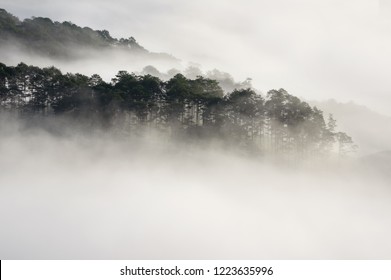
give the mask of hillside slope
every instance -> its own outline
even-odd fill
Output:
[[[177,60],[172,56],[167,54],[150,52],[143,47],[136,41],[134,37],[114,39],[107,30],[94,30],[88,27],[81,27],[69,21],[61,22],[53,21],[49,18],[37,17],[21,20],[3,9],[0,9],[0,46],[5,47],[12,45],[21,49],[22,51],[47,57],[68,59],[81,57],[87,55],[89,50],[104,51],[108,51],[122,50],[133,54],[157,57],[170,60]]]

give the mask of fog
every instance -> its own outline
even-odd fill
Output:
[[[154,131],[139,135],[125,135],[116,130],[100,131],[66,120],[25,122],[0,114],[0,259],[391,259],[391,190],[390,117],[389,110],[391,81],[389,77],[391,61],[391,11],[388,0],[312,1],[308,0],[184,1],[175,0],[99,1],[80,0],[50,1],[3,0],[0,6],[21,19],[33,16],[49,17],[55,21],[71,21],[80,26],[109,30],[114,37],[133,37],[150,52],[165,52],[180,59],[170,61],[109,51],[75,50],[84,60],[58,60],[26,53],[23,48],[12,43],[0,49],[0,62],[13,65],[22,62],[43,67],[54,65],[63,71],[90,75],[97,72],[107,81],[120,70],[139,71],[150,64],[163,73],[174,67],[184,72],[188,65],[199,65],[204,74],[216,68],[231,74],[214,72],[229,78],[230,86],[251,76],[253,86],[262,92],[275,88],[284,88],[294,95],[310,100],[335,99],[339,102],[353,101],[369,108],[313,102],[326,112],[335,114],[339,127],[351,135],[361,149],[353,158],[324,161],[313,159],[294,163],[252,155],[208,141],[197,144],[189,139],[175,141]]]
[[[170,141],[151,132],[139,137],[115,136],[115,132],[81,131],[68,124],[65,129],[50,129],[53,124],[40,128],[14,122],[2,116],[0,143],[0,258],[5,259],[251,259],[389,259],[391,255],[391,226],[389,214],[391,210],[391,195],[389,170],[377,170],[377,164],[390,167],[390,157],[381,163],[377,159],[370,161],[305,162],[292,165],[250,156],[211,145],[194,145]]]
[[[310,104],[323,110],[326,116],[331,113],[338,121],[338,128],[348,133],[359,147],[357,154],[360,156],[365,156],[391,150],[391,117],[380,114],[372,110],[365,106],[359,105],[354,102],[344,103],[338,102],[335,100],[320,101],[309,101]]]
[[[388,76],[391,64],[390,9],[389,0],[347,0],[343,1],[329,0],[312,1],[308,0],[289,0],[267,1],[251,0],[241,1],[237,0],[197,1],[192,2],[175,0],[164,1],[148,0],[129,1],[119,0],[109,2],[105,1],[72,0],[64,2],[59,0],[49,1],[3,0],[2,7],[19,17],[44,16],[60,21],[69,20],[81,26],[89,26],[95,29],[108,29],[115,37],[126,37],[133,36],[148,50],[172,54],[184,61],[200,63],[207,71],[216,68],[233,74],[236,81],[251,77],[255,87],[263,91],[275,88],[285,88],[295,95],[311,99],[325,99],[332,98],[345,102],[352,100],[389,116],[390,92],[390,80]],[[104,71],[103,67],[98,68],[91,64],[95,71]]]
[[[178,59],[167,54],[155,53],[144,53],[134,52],[127,50],[121,50],[113,48],[104,50],[100,50],[89,48],[80,49],[69,46],[69,53],[70,57],[50,57],[35,53],[26,49],[26,47],[14,41],[11,41],[6,44],[1,46],[0,53],[1,62],[6,64],[15,66],[21,62],[31,65],[42,67],[54,66],[59,69],[64,73],[81,73],[90,76],[94,74],[99,74],[102,78],[108,82],[121,70],[138,73],[146,66],[153,65],[162,71],[166,72],[171,69],[178,69],[183,70],[186,65]]]

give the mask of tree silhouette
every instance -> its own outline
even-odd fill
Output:
[[[136,133],[146,128],[153,127],[172,136],[182,135],[203,138],[218,137],[224,141],[240,147],[257,149],[261,152],[298,157],[315,156],[325,156],[336,147],[340,156],[349,155],[355,148],[353,141],[346,133],[336,131],[336,120],[330,115],[326,124],[322,111],[315,107],[311,108],[309,104],[290,94],[283,89],[269,91],[265,98],[251,89],[236,89],[225,95],[217,81],[199,76],[194,79],[189,79],[179,73],[166,82],[150,75],[138,75],[120,70],[110,83],[105,82],[100,76],[95,74],[89,77],[81,74],[63,73],[54,67],[40,68],[21,63],[14,67],[0,64],[0,109],[28,117],[36,115],[47,116],[66,116],[93,126],[106,127],[115,127],[120,130]]]

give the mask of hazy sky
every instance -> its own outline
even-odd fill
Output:
[[[208,0],[189,1],[177,0],[131,0],[94,1],[84,0],[52,1],[2,0],[1,6],[21,18],[33,16],[46,16],[59,21],[69,20],[79,25],[100,29],[108,29],[115,37],[126,37],[133,36],[146,48],[153,51],[170,53],[188,62],[200,63],[205,70],[216,68],[232,73],[236,79],[253,78],[253,85],[263,91],[283,87],[295,95],[311,99],[321,99],[334,98],[341,101],[353,100],[389,115],[389,104],[391,104],[391,80],[389,76],[391,72],[391,0],[311,0]]]

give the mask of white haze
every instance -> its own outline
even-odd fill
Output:
[[[358,155],[363,156],[391,150],[391,117],[385,116],[374,111],[364,106],[360,106],[353,102],[345,103],[341,103],[334,100],[323,101],[323,102],[312,101],[308,102],[324,111],[325,116],[331,113],[338,121],[338,129],[346,132],[353,138],[355,143],[359,146]]]
[[[383,153],[357,160],[353,163],[313,164],[294,168],[247,157],[215,147],[196,147],[182,143],[169,143],[159,136],[125,140],[103,134],[69,131],[57,136],[39,129],[28,129],[0,116],[0,259],[76,258],[97,259],[205,259],[288,258],[315,259],[344,258],[348,259],[391,258],[390,153]],[[262,91],[283,87],[293,94],[310,100],[334,98],[339,101],[353,100],[389,116],[391,48],[389,9],[379,9],[378,2],[369,0],[320,1],[300,0],[191,1],[170,0],[104,1],[70,0],[36,1],[2,0],[1,7],[22,19],[33,16],[49,17],[56,21],[69,20],[79,25],[108,30],[116,37],[134,36],[146,49],[156,52],[167,52],[187,62],[201,63],[204,71],[216,68],[232,73],[237,81],[252,76],[254,86]],[[128,61],[119,55],[74,62],[48,60],[2,49],[0,53],[0,62],[16,64],[21,61],[41,66],[58,66],[65,72],[97,73],[109,80],[118,70],[141,71],[144,61]],[[380,132],[390,121],[378,122],[346,121],[344,130],[362,135],[367,131],[366,153],[381,152],[389,147],[381,134],[369,135],[372,131]],[[155,65],[161,72],[177,66]],[[342,120],[347,114],[336,117]]]
[[[323,99],[334,98],[340,101],[353,101],[389,115],[390,93],[391,81],[388,76],[391,71],[391,17],[390,0],[317,0],[279,0],[275,1],[257,0],[240,0],[192,1],[170,0],[165,1],[147,0],[127,1],[123,0],[105,1],[73,0],[65,1],[3,0],[1,6],[21,18],[36,16],[45,16],[60,21],[69,20],[83,26],[89,26],[95,29],[108,29],[114,36],[121,37],[133,36],[150,51],[170,53],[186,61],[199,63],[207,70],[216,68],[232,73],[236,80],[243,80],[248,77],[252,77],[254,86],[263,91],[283,87],[295,95],[311,99]],[[90,64],[91,68],[99,72],[105,70]]]
[[[1,48],[0,52],[1,62],[11,66],[15,66],[21,62],[40,67],[47,67],[54,66],[59,69],[64,73],[81,73],[90,76],[94,74],[99,74],[105,81],[109,82],[121,70],[125,70],[129,72],[140,72],[145,66],[154,65],[159,69],[166,71],[172,69],[178,69],[183,70],[183,64],[180,60],[170,56],[165,55],[142,53],[134,53],[126,50],[112,49],[105,50],[85,49],[77,49],[69,53],[73,58],[61,58],[47,57],[29,52],[26,52],[25,48],[14,42],[11,42]]]
[[[213,147],[199,147],[177,143],[168,143],[161,137],[128,138],[122,139],[103,133],[80,133],[69,129],[56,136],[40,129],[27,129],[3,117],[0,140],[0,259],[263,259],[389,259],[391,255],[391,240],[390,203],[391,195],[389,171],[380,172],[371,160],[364,163],[309,164],[295,167],[268,162]]]

